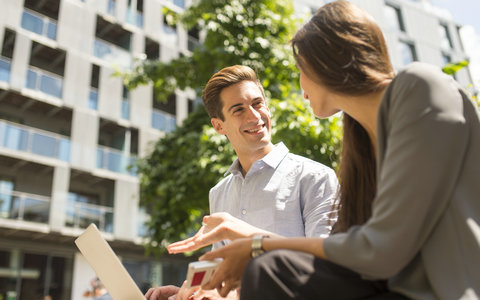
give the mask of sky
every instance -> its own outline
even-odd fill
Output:
[[[431,2],[434,6],[445,9],[449,11],[454,21],[459,24],[464,26],[461,31],[462,39],[464,43],[465,50],[470,59],[470,68],[474,83],[480,90],[480,0],[431,0]]]
[[[445,8],[451,13],[453,20],[462,25],[470,25],[474,27],[477,34],[480,34],[480,0],[431,0],[432,4],[440,8]]]

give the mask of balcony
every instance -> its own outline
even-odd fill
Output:
[[[50,198],[43,196],[13,191],[2,191],[0,194],[0,216],[1,218],[27,221],[41,223],[48,223],[49,215]]]
[[[167,133],[172,131],[175,130],[176,126],[176,120],[175,116],[172,115],[162,111],[155,109],[153,109],[152,114],[152,128],[156,129],[161,130]]]
[[[74,193],[68,193],[68,202],[66,212],[66,226],[77,228],[87,228],[91,223],[95,223],[99,230],[111,233],[113,232],[113,207],[105,206],[89,203],[87,197]]]
[[[11,149],[53,158],[68,162],[70,159],[70,140],[66,137],[61,135],[40,130],[26,126],[0,120],[0,146]]]
[[[10,82],[9,81],[10,77],[10,73],[11,63],[10,59],[4,57],[0,57],[0,81]]]
[[[37,90],[60,99],[62,98],[63,81],[62,77],[46,71],[30,66],[27,73],[26,87],[33,90]]]
[[[118,150],[107,147],[102,146],[98,146],[97,151],[97,168],[109,170],[114,172],[136,176],[136,172],[135,167],[129,170],[128,167],[133,164],[137,157],[133,156],[125,155],[124,153]]]
[[[94,42],[94,51],[93,55],[98,58],[102,59],[110,63],[116,64],[120,67],[130,69],[132,62],[132,58],[129,52],[113,44],[103,40],[96,38]]]
[[[56,40],[57,28],[57,23],[53,20],[47,17],[29,10],[24,10],[22,16],[21,24],[22,28],[35,33],[46,37],[53,40]]]
[[[131,9],[127,9],[126,20],[127,23],[134,25],[139,28],[142,28],[143,26],[143,16],[142,12],[133,10]]]

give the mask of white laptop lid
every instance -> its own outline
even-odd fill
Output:
[[[75,241],[76,245],[91,266],[110,294],[116,300],[145,300],[145,298],[135,283],[110,246],[101,235],[95,224],[92,223]]]

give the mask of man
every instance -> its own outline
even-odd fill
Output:
[[[296,237],[302,236],[315,237],[328,235],[334,222],[332,208],[338,183],[334,172],[330,168],[306,158],[290,153],[282,142],[274,146],[271,142],[271,122],[263,88],[254,71],[247,66],[231,66],[223,69],[212,76],[206,86],[202,97],[213,126],[218,133],[226,136],[233,147],[238,157],[228,171],[229,175],[212,188],[209,194],[211,215],[203,217],[204,224],[194,237],[172,244],[167,248],[170,253],[192,251],[208,245],[222,241],[257,235]],[[170,286],[149,290],[146,295],[147,299],[165,299],[178,292],[178,288]],[[188,299],[189,293],[183,290],[177,299]],[[194,296],[201,299],[203,293],[199,292]],[[210,292],[207,296],[212,299]]]

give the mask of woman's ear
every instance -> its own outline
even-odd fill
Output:
[[[223,121],[221,119],[217,118],[211,118],[211,123],[216,132],[220,134],[224,135],[226,134],[223,128]]]

